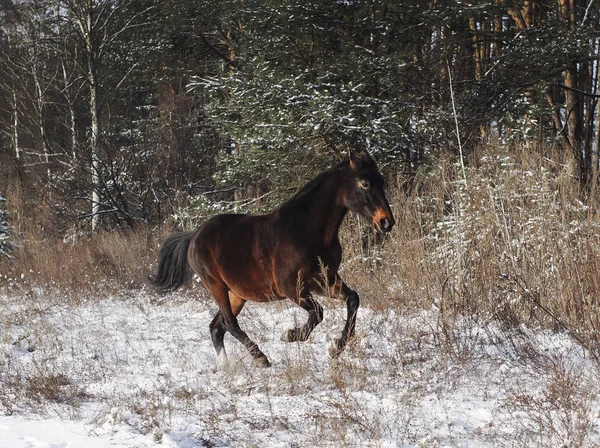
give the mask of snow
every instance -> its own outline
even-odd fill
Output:
[[[391,310],[370,305],[367,297],[359,313],[356,337],[337,361],[329,359],[328,348],[343,326],[345,310],[342,304],[324,299],[325,319],[306,343],[284,344],[279,337],[286,329],[304,322],[305,313],[288,302],[247,305],[240,315],[240,324],[274,363],[270,369],[257,368],[240,344],[227,335],[225,341],[230,361],[221,369],[209,338],[208,325],[217,308],[201,291],[156,296],[145,291],[124,292],[95,298],[32,289],[24,294],[0,294],[0,448],[41,447],[103,447],[350,446],[414,447],[423,446],[576,446],[592,446],[599,443],[598,365],[566,334],[542,329],[508,328],[482,317],[442,323],[437,307],[423,310],[396,306]]]
[[[137,434],[128,428],[122,428],[118,431],[111,431],[111,433],[100,433],[92,425],[88,425],[78,422],[60,419],[45,419],[10,416],[1,416],[0,421],[0,448],[76,448],[80,447],[91,448],[102,448],[120,446],[151,446],[155,444],[149,438]]]

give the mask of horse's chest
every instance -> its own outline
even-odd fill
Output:
[[[296,272],[302,272],[306,278],[316,278],[321,279],[326,270],[328,277],[333,278],[337,272],[342,260],[342,250],[339,244],[334,246],[324,247],[309,251],[301,251],[302,254],[299,260],[300,262]]]
[[[316,255],[319,260],[326,266],[331,270],[337,271],[340,265],[342,257],[342,248],[338,245],[335,247],[329,247],[322,250]]]

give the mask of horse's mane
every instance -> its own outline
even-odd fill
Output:
[[[338,172],[348,167],[349,162],[346,160],[341,162],[340,162],[322,172],[306,184],[289,199],[283,203],[280,207],[289,206],[296,204],[309,196],[314,190],[318,189],[321,184],[334,173]]]

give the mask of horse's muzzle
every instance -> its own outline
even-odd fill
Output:
[[[385,233],[390,232],[394,224],[393,219],[392,217],[392,220],[386,219],[388,218],[384,218],[380,220],[380,225],[379,227],[381,231]]]
[[[372,218],[373,226],[377,232],[382,234],[389,233],[392,229],[395,223],[394,217],[392,216],[391,212],[382,209],[378,209],[375,213]]]

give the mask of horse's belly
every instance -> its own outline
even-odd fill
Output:
[[[275,280],[268,270],[259,268],[255,265],[250,265],[246,264],[246,266],[238,265],[223,269],[223,277],[230,290],[236,295],[244,299],[253,301],[264,302],[283,299],[277,288]]]

